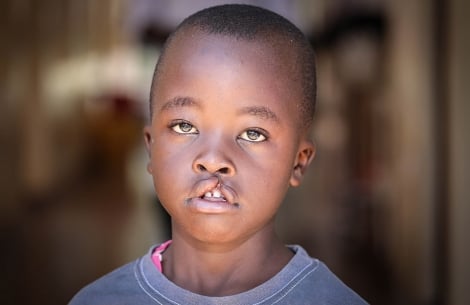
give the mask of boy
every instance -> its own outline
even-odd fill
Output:
[[[314,145],[308,138],[315,105],[315,72],[313,50],[301,32],[286,19],[264,9],[242,5],[224,5],[203,10],[187,18],[168,39],[155,71],[151,93],[151,123],[144,130],[146,144],[150,158],[147,171],[153,176],[156,193],[172,219],[172,240],[153,248],[147,255],[105,276],[84,289],[72,300],[70,304],[367,304],[361,298],[342,283],[318,260],[310,258],[300,246],[286,246],[278,239],[274,230],[275,215],[289,187],[299,185],[315,153]]]

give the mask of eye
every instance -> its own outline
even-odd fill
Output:
[[[182,121],[184,122],[175,122],[170,125],[170,128],[177,133],[182,134],[197,134],[198,132],[198,131],[192,124]]]
[[[266,140],[267,138],[267,136],[262,132],[254,129],[250,129],[245,131],[238,137],[240,138],[247,141],[254,142],[261,142]]]

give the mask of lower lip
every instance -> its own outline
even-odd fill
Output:
[[[191,198],[186,202],[188,207],[195,212],[199,213],[212,214],[218,214],[229,213],[238,210],[239,208],[238,204],[232,204],[225,201],[208,200],[200,198]]]

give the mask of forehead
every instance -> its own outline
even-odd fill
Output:
[[[236,36],[235,33],[233,36],[226,34],[211,33],[204,30],[193,27],[180,30],[171,41],[168,52],[167,57],[179,55],[179,51],[189,50],[194,51],[196,47],[206,50],[210,49],[215,51],[219,50],[227,52],[228,48],[233,56],[246,54],[252,52],[252,55],[257,54],[268,59],[275,59],[287,61],[295,55],[293,49],[291,40],[278,34],[273,33],[261,34],[250,39]]]
[[[177,83],[184,84],[198,82],[200,77],[214,82],[213,90],[218,90],[229,87],[237,86],[246,90],[257,85],[256,91],[260,94],[276,96],[278,100],[291,104],[302,99],[302,91],[298,75],[299,68],[296,64],[295,51],[284,42],[274,38],[264,39],[246,40],[218,34],[210,34],[194,29],[187,29],[173,38],[166,51],[164,62],[160,65],[154,88],[157,96],[166,90],[168,86],[174,87]]]

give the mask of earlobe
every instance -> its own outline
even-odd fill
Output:
[[[147,164],[147,172],[150,174],[154,173],[153,172],[150,160]]]
[[[314,158],[315,154],[315,146],[313,142],[309,140],[304,140],[299,147],[299,151],[298,151],[295,164],[291,174],[290,183],[291,186],[295,187],[299,186],[305,174],[308,167]]]

